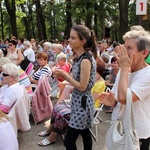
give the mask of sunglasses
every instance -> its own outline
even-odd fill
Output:
[[[7,46],[12,46],[14,44],[10,44]]]
[[[3,73],[2,72],[2,76],[5,77],[10,76],[10,75]]]

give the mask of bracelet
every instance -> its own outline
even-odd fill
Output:
[[[70,76],[68,76],[67,80],[69,83]]]

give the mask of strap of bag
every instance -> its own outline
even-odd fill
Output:
[[[133,108],[132,96],[132,92],[131,92],[130,88],[127,88],[126,103],[126,108],[125,112],[126,116],[126,124],[127,122],[126,126],[128,130],[133,129],[135,129],[134,115]]]

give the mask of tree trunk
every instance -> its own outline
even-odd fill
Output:
[[[29,36],[29,40],[32,38],[36,39],[35,32],[35,26],[33,22],[33,16],[32,5],[28,4],[30,5],[28,5],[29,13],[28,21],[31,22],[31,30],[30,28],[31,32]]]
[[[1,26],[2,38],[4,41],[4,31],[3,18],[3,11],[1,6],[1,2],[0,4],[0,8],[1,20]]]
[[[122,43],[123,43],[123,41],[122,37],[128,30],[128,13],[129,1],[131,0],[119,0],[119,6],[120,16],[120,20],[119,35],[119,42]]]
[[[100,27],[101,35],[101,39],[100,37],[101,41],[105,36],[105,24],[104,19],[105,21],[105,15],[103,13],[99,13]],[[104,1],[102,0],[100,3],[99,10],[100,8],[101,12],[104,12]]]
[[[17,39],[18,37],[17,31],[16,16],[16,11],[15,0],[10,0],[12,1],[8,0],[5,0],[5,3],[8,14],[10,17],[10,23],[11,27],[12,35],[16,36]]]
[[[45,20],[43,16],[41,7],[40,2],[40,0],[35,0],[36,10],[37,25],[39,38],[40,41],[43,40],[47,39],[46,30],[45,24]]]
[[[93,4],[89,1],[90,2],[86,2],[86,15],[87,13],[86,17],[85,24],[89,29],[92,29],[91,25],[92,19],[92,15],[94,14],[90,14],[92,13],[88,11],[89,9],[92,5]]]
[[[21,4],[22,13],[23,11],[26,15],[27,13],[27,17],[24,17],[23,20],[25,27],[25,36],[27,39],[31,39],[30,27],[31,25],[30,21],[27,20],[29,20],[28,17],[27,11],[26,13],[25,8],[23,4]]]
[[[71,7],[71,0],[66,0],[67,3],[66,8],[66,23],[65,36],[67,39],[70,37],[70,32],[72,25],[71,12],[70,13]]]
[[[96,12],[95,14],[94,15],[94,29],[96,37],[98,37],[98,22],[97,24],[98,20],[98,16]],[[94,7],[94,8],[97,13],[98,10],[98,7],[96,3]]]

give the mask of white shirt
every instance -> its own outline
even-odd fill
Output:
[[[5,106],[12,107],[15,102],[16,102],[19,97],[20,93],[22,89],[21,85],[18,83],[16,83],[8,87],[8,85],[3,85],[5,86],[1,87],[0,92],[0,104],[7,105]]]
[[[17,43],[16,49],[24,49],[24,45],[23,44],[19,45]]]
[[[13,128],[9,121],[5,121],[7,122],[0,122],[0,150],[16,150],[20,149],[18,147],[18,141]]]
[[[34,49],[29,48],[27,49],[23,52],[24,56],[28,56],[27,57],[31,62],[35,62],[35,54],[33,50]]]
[[[148,66],[138,71],[131,73],[130,72],[128,84],[131,91],[135,93],[139,98],[139,100],[133,103],[134,110],[134,114],[135,126],[137,133],[140,139],[148,139],[146,138],[150,137],[150,66]],[[119,102],[114,109],[112,115],[112,120],[118,119],[119,111],[121,105]],[[120,70],[116,78],[116,81],[112,90],[113,94],[114,92],[117,99],[117,95],[118,85],[120,74]],[[125,105],[123,105],[123,107],[121,114],[123,111],[124,113]],[[124,123],[125,125],[125,122]]]

